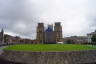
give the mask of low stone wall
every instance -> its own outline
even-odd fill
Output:
[[[5,50],[3,54],[2,53],[2,58],[9,61],[14,62],[16,62],[26,64],[88,64],[86,63],[91,64],[93,64],[91,63],[95,64],[96,60],[96,50],[82,51],[77,51],[63,52],[27,52],[15,51],[11,51]]]

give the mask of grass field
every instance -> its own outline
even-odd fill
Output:
[[[46,44],[42,45],[38,44],[37,45],[29,44],[22,44],[18,45],[12,45],[5,48],[4,50],[10,50],[23,51],[74,51],[87,50],[96,50],[96,46],[88,45],[83,45],[69,44]]]

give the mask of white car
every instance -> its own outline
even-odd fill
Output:
[[[63,42],[57,42],[57,44],[63,44]]]

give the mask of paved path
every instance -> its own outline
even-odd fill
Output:
[[[0,59],[0,64],[23,64],[21,63],[17,63],[11,62],[4,60],[1,58]],[[1,47],[0,48],[0,55],[3,53],[3,49],[8,46],[3,46]]]
[[[4,46],[0,47],[0,56],[3,52],[3,49],[7,46]]]

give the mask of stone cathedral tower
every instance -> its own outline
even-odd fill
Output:
[[[39,44],[43,44],[44,42],[44,24],[42,23],[38,23],[37,30],[37,37],[36,37],[38,42],[36,43]]]
[[[62,42],[62,27],[60,22],[56,22],[54,26],[54,30],[53,27],[53,25],[48,25],[47,29],[44,28],[44,24],[42,23],[38,23],[37,30],[37,44],[55,44],[59,42]]]
[[[56,22],[54,28],[54,34],[55,42],[62,42],[62,27],[60,22]]]

